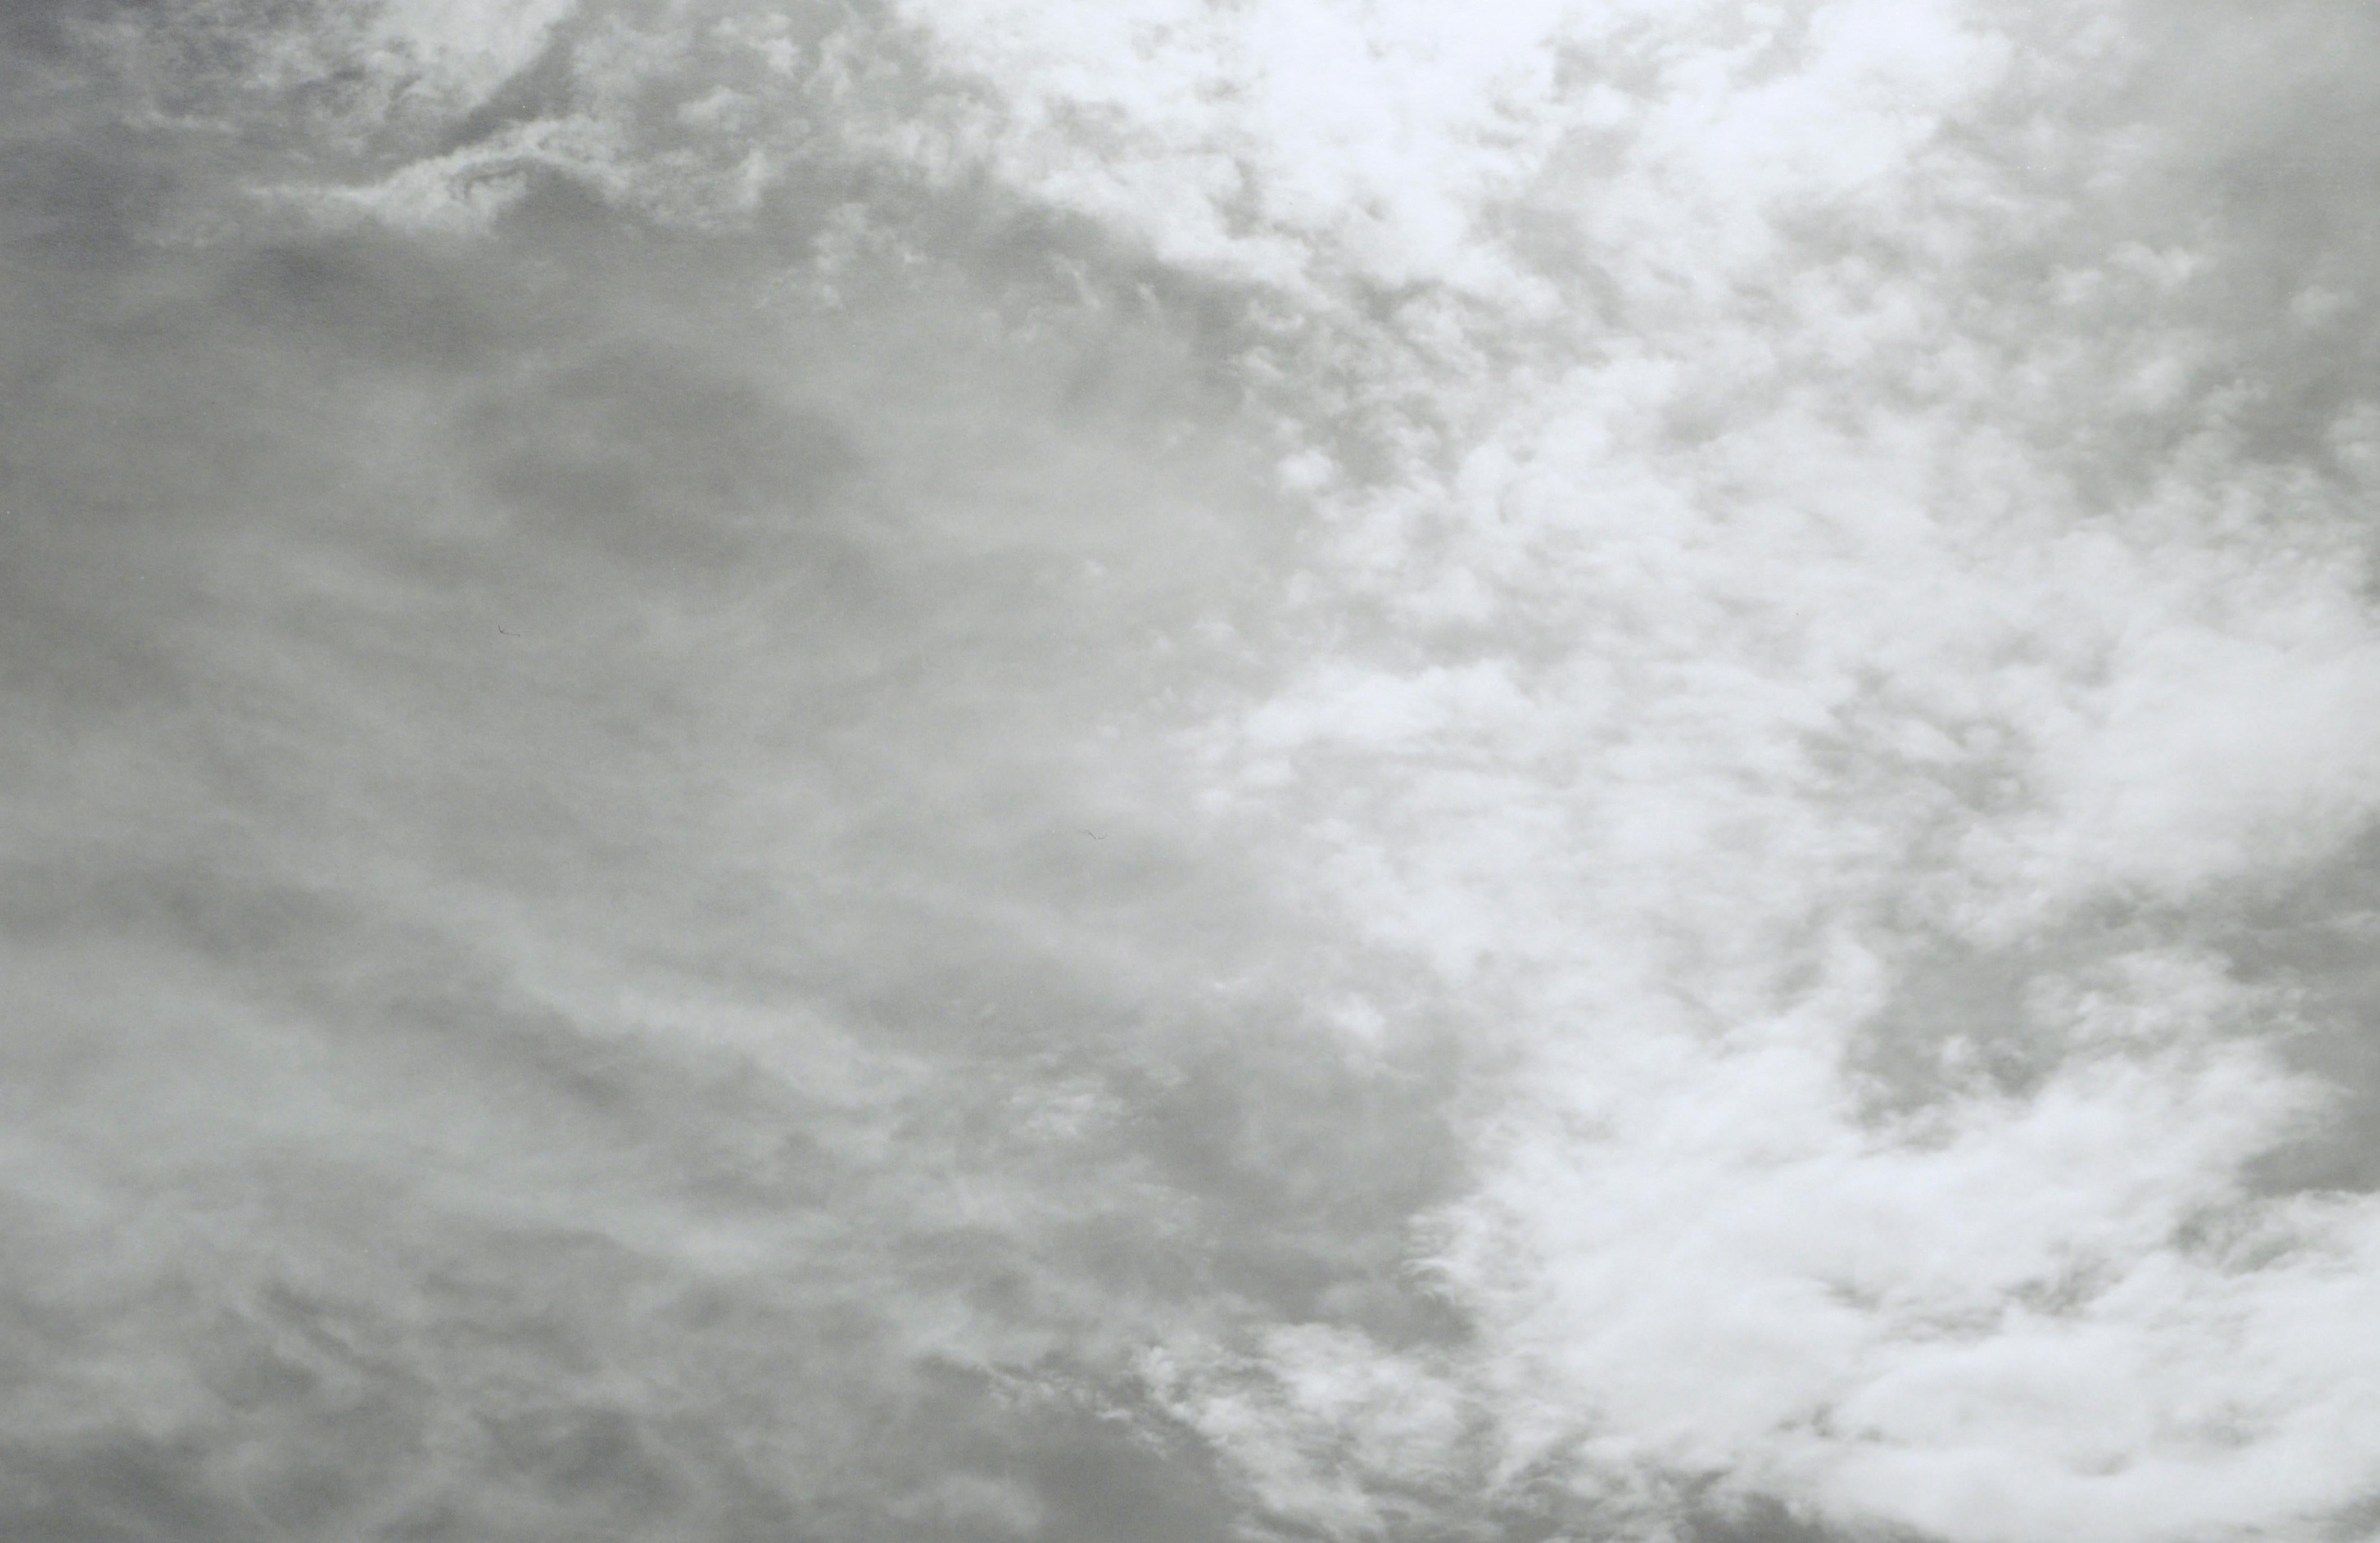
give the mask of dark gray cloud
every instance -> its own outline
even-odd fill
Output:
[[[841,310],[766,305],[776,231],[712,246],[612,216],[565,188],[531,193],[492,243],[266,229],[181,245],[152,228],[172,190],[219,176],[202,146],[45,136],[10,180],[7,509],[9,1185],[7,1525],[25,1537],[1221,1537],[1234,1506],[1202,1442],[1148,1401],[1130,1358],[1161,1327],[1285,1314],[1360,1320],[1391,1341],[1444,1330],[1384,1241],[1452,1170],[1430,1087],[1353,1066],[1294,1030],[1304,1008],[1254,949],[1274,922],[1167,810],[1181,784],[1164,737],[1232,662],[1193,630],[1266,544],[1258,475],[1218,435],[1230,404],[1178,372],[1185,344],[1162,315],[1081,318],[1019,342],[1009,288],[1030,248],[963,230],[928,274],[846,278]]]

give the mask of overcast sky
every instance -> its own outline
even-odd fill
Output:
[[[869,1543],[2366,1543],[2380,1517],[2380,12],[2341,0],[14,0],[0,31],[0,1537],[33,1543],[385,1539]]]

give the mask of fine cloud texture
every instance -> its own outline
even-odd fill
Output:
[[[2342,0],[19,0],[0,18],[0,1537],[11,1543],[2370,1543],[2380,1513],[2380,9]]]

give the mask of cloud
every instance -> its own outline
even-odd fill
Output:
[[[77,14],[11,66],[12,245],[5,658],[25,727],[6,752],[11,903],[8,1199],[9,1503],[50,1532],[722,1536],[1740,1536],[1908,1532],[1966,1543],[2316,1536],[2368,1501],[2380,1450],[2368,1340],[2380,1223],[2350,1113],[2372,1100],[2359,948],[2380,780],[2369,560],[2368,225],[2289,157],[2301,85],[2338,99],[2364,32],[2301,6],[2223,23],[2221,50],[2162,12],[1947,5],[1439,6],[1244,6],[386,8]]]
[[[1419,1119],[1393,1119],[1395,1152],[1305,1195],[1274,1185],[1266,1157],[1312,1143],[1305,1104],[1246,1094],[1189,1051],[1226,1044],[1323,1109],[1365,1101],[1368,1086],[1300,1049],[1253,967],[1231,880],[1144,812],[1163,771],[1142,724],[1148,655],[1104,640],[1189,634],[1200,572],[1230,574],[1243,538],[1205,502],[1236,475],[1211,433],[1166,448],[1131,415],[1104,452],[1077,414],[1054,457],[1049,417],[1087,367],[1120,407],[1167,400],[1166,338],[1142,322],[1005,347],[999,302],[950,271],[880,307],[873,274],[843,277],[844,307],[754,313],[747,270],[666,259],[530,199],[491,249],[381,232],[137,248],[97,273],[20,250],[6,274],[26,347],[11,358],[7,673],[24,715],[8,756],[9,1199],[7,1486],[15,1525],[51,1532],[299,1530],[765,1534],[821,1514],[845,1536],[967,1535],[989,1514],[1053,1536],[1104,1536],[1121,1513],[1184,1537],[1222,1503],[1195,1461],[1135,1446],[1129,1358],[1164,1318],[1321,1293],[1370,1268],[1330,1211],[1397,1210],[1432,1181]],[[1180,509],[1170,537],[1118,524],[1112,491],[1129,482],[1138,506]],[[1057,1389],[1018,1403],[1005,1389],[1039,1366]]]
[[[2100,1039],[2106,1010],[2037,1025],[2052,1050],[2031,1087],[1943,1093],[1915,1124],[1875,1126],[1839,1070],[1910,947],[1934,935],[2006,950],[2107,904],[2192,913],[2230,883],[2271,884],[2352,836],[2375,810],[2367,695],[2379,686],[2352,497],[2248,448],[2228,325],[2202,298],[2242,261],[2216,233],[2189,253],[2114,243],[2085,259],[2054,189],[1973,148],[1970,126],[2051,109],[2056,89],[2142,40],[2102,25],[2046,67],[2017,69],[2031,18],[1822,6],[1794,18],[1528,18],[1460,65],[1405,43],[1404,17],[1312,7],[1036,32],[1029,18],[922,11],[946,56],[1008,88],[987,162],[1018,187],[1102,218],[1167,256],[1304,295],[1319,285],[1337,326],[1282,368],[1356,372],[1360,395],[1281,398],[1308,438],[1289,468],[1337,532],[1296,589],[1321,649],[1280,695],[1217,723],[1203,748],[1252,827],[1288,829],[1361,936],[1428,961],[1515,1069],[1475,1117],[1482,1189],[1441,1211],[1443,1280],[1479,1322],[1478,1386],[1522,1465],[1571,1451],[1583,1486],[1623,1490],[1633,1470],[1720,1475],[1948,1537],[2170,1537],[2289,1522],[2358,1500],[2374,1460],[2349,1434],[2361,1370],[2318,1368],[2276,1339],[2207,1360],[2179,1347],[2236,1341],[2244,1303],[2364,1273],[2369,1201],[2255,1202],[2238,1176],[2323,1098],[2259,1042],[2280,1003],[2232,987],[2220,955],[2103,955],[2127,984],[2122,1049]],[[1457,345],[1415,348],[1354,298],[1366,282],[1461,296]],[[2035,327],[2042,302],[2006,275],[2042,249],[2067,258],[2065,291],[2107,306],[2083,334]],[[2211,1211],[2294,1240],[2259,1262],[2191,1240]],[[1350,431],[1404,451],[1370,477],[1339,453]],[[2072,139],[2048,156],[2121,176],[2123,161]],[[1393,181],[1391,211],[1356,235],[1354,213]],[[1331,116],[1337,91],[1397,128]],[[1303,1438],[1247,1434],[1261,1465]],[[1408,130],[1429,147],[1380,170]]]

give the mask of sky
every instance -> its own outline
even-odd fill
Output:
[[[16,0],[0,30],[0,1538],[804,1541],[810,1543],[2367,1543],[2380,1527],[2380,11],[2315,0]]]

